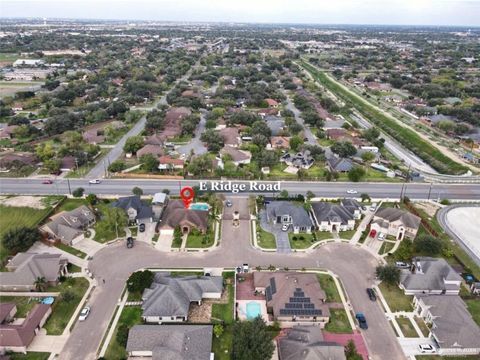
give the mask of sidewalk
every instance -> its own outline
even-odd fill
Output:
[[[125,293],[116,311],[115,316],[112,322],[107,335],[103,342],[102,347],[99,354],[99,357],[104,357],[107,350],[112,337],[124,307],[127,301],[128,295],[128,291],[125,291]]]

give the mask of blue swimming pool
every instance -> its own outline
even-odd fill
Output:
[[[42,300],[42,304],[46,304],[48,305],[53,304],[54,300],[55,300],[54,297],[47,297]]]
[[[253,301],[246,304],[246,311],[247,319],[253,319],[261,315],[261,307],[260,303]]]
[[[210,207],[208,204],[204,203],[192,203],[189,208],[193,210],[195,210],[208,211]]]

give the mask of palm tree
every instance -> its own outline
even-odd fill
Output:
[[[38,291],[44,291],[47,285],[47,281],[46,281],[45,277],[37,277],[35,281],[34,280],[35,289]]]

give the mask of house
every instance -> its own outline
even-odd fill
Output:
[[[165,115],[164,128],[162,131],[161,136],[164,139],[177,136],[181,134],[181,121],[187,116],[191,115],[191,110],[185,107],[172,107],[166,111]]]
[[[139,223],[152,222],[153,215],[152,208],[142,201],[139,196],[133,195],[135,196],[123,197],[120,198],[112,204],[113,207],[120,208],[126,211],[129,221]]]
[[[16,313],[16,308],[15,304],[9,303],[2,303],[0,306],[0,353],[3,353],[7,351],[26,353],[28,347],[45,323],[52,311],[50,305],[42,304],[36,304],[21,323],[9,323],[13,309]]]
[[[280,336],[277,341],[278,349],[278,356],[279,360],[346,360],[345,351],[344,347],[337,343],[324,341],[322,332],[317,326],[295,326],[292,328],[286,330],[286,336]]]
[[[313,217],[317,228],[321,231],[337,232],[353,230],[355,227],[355,213],[341,204],[339,205],[328,202],[312,202],[311,207]]]
[[[208,226],[208,211],[188,209],[184,206],[183,202],[179,200],[170,200],[164,210],[159,227],[160,232],[164,234],[173,234],[173,230],[179,225],[183,233],[189,233],[192,229],[196,229],[202,233],[206,233]]]
[[[184,160],[175,158],[172,157],[167,155],[164,155],[159,157],[159,162],[158,169],[161,170],[180,170],[184,168]]]
[[[221,129],[219,132],[222,137],[224,141],[224,144],[230,146],[234,147],[238,147],[241,143],[241,140],[238,128],[234,127],[228,127]]]
[[[98,134],[98,130],[96,129],[90,129],[92,130],[85,131],[82,136],[83,138],[87,143],[96,145],[104,142],[105,140],[105,136],[101,135]]]
[[[277,108],[279,104],[278,103],[276,100],[270,98],[266,98],[268,99],[265,99],[265,101],[267,104],[269,108]]]
[[[60,241],[65,244],[70,245],[74,244],[84,238],[84,231],[95,223],[95,216],[91,210],[86,206],[83,205],[71,211],[65,211],[51,217],[51,221],[47,223],[40,228],[40,231],[47,235],[49,239],[56,241]]]
[[[325,133],[327,138],[332,140],[337,141],[344,139],[347,135],[347,131],[345,129],[341,128],[329,128],[331,129],[327,129]]]
[[[0,130],[0,140],[7,139],[12,139],[14,135],[15,131],[19,126],[17,125],[8,125]]]
[[[60,276],[64,276],[68,274],[67,268],[68,260],[59,254],[35,253],[30,253],[26,252],[15,255],[6,266],[7,272],[0,272],[0,291],[31,291],[35,290],[35,282],[37,278],[44,278],[49,285],[56,285]]]
[[[327,159],[327,165],[328,169],[332,172],[343,173],[349,172],[353,167],[353,165],[352,161],[346,158],[336,157],[338,156],[332,156]]]
[[[154,280],[150,288],[145,289],[142,295],[142,317],[145,322],[150,323],[157,323],[184,322],[188,320],[188,316],[191,303],[194,302],[201,306],[202,299],[217,299],[221,298],[223,287],[223,276],[183,276],[173,277],[166,273],[156,273]]]
[[[281,117],[273,115],[265,115],[264,119],[273,136],[276,136],[281,134],[284,133],[285,123],[285,122]]]
[[[416,295],[413,301],[416,314],[424,319],[430,330],[428,337],[432,339],[438,347],[438,355],[447,356],[457,355],[460,356],[480,354],[480,329],[473,319],[464,301],[458,296],[432,295]]]
[[[442,258],[417,257],[413,259],[411,269],[402,270],[399,287],[403,289],[406,295],[427,294],[435,294],[458,295],[461,287],[462,277]]]
[[[162,192],[163,193],[155,193],[153,197],[152,204],[152,209],[154,220],[157,221],[159,220],[163,211],[167,205],[168,201],[169,198],[167,194]]]
[[[267,220],[275,224],[287,225],[292,226],[294,233],[304,232],[311,233],[313,226],[312,221],[308,213],[303,206],[287,201],[272,201],[266,204],[266,208]]]
[[[45,61],[41,59],[17,59],[13,64],[14,67],[29,66],[33,67],[36,66],[40,66],[45,64]]]
[[[314,324],[323,328],[329,320],[330,313],[328,306],[325,302],[326,297],[325,293],[321,288],[318,280],[315,274],[309,273],[281,272],[253,272],[253,280],[255,291],[265,294],[267,311],[273,315],[274,320],[282,322],[284,326],[294,323],[301,325],[306,324],[310,325]]]
[[[5,170],[18,166],[18,165],[23,166],[32,166],[37,163],[37,159],[34,154],[30,153],[22,152],[16,152],[10,153],[5,155],[0,158],[0,169]]]
[[[270,140],[270,145],[271,149],[281,149],[286,150],[290,149],[290,142],[289,144],[290,139],[289,137],[279,136],[272,136]]]
[[[381,208],[374,214],[370,229],[375,229],[378,233],[382,233],[393,236],[398,240],[403,240],[404,237],[408,238],[412,240],[415,239],[417,233],[421,222],[421,218],[415,215],[403,210],[395,208]]]
[[[349,198],[345,198],[340,201],[342,207],[344,208],[353,215],[354,219],[360,219],[361,217],[361,211],[362,207],[361,206],[358,202],[357,200]]]
[[[129,331],[126,349],[130,358],[174,360],[213,360],[212,345],[213,325],[207,325],[135,325]]]
[[[295,167],[299,169],[308,169],[314,164],[314,160],[312,156],[310,155],[310,151],[306,150],[305,151],[294,154],[287,153],[283,155],[280,159],[281,162],[283,162],[288,165],[291,166]]]
[[[146,145],[154,145],[163,147],[164,143],[162,136],[159,134],[153,134],[153,135],[146,137],[144,143]]]
[[[240,150],[234,147],[230,146],[226,145],[228,146],[224,146],[220,151],[220,155],[224,156],[228,155],[232,160],[235,165],[237,166],[250,163],[252,156],[250,152],[244,150]]]
[[[264,117],[269,115],[274,116],[279,114],[279,109],[277,108],[265,108],[263,109],[257,110],[257,114],[261,117],[264,118]]]
[[[158,157],[164,155],[164,151],[162,147],[157,145],[152,145],[147,144],[137,151],[136,154],[137,158],[141,158],[144,155],[150,154],[154,156],[154,157]]]
[[[60,167],[60,171],[65,172],[67,172],[73,170],[76,166],[76,158],[72,156],[64,156],[61,160]]]

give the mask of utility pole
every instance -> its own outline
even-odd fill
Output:
[[[433,183],[430,183],[430,185],[428,195],[428,200],[430,200],[431,193],[432,189]]]
[[[69,178],[67,178],[67,181],[69,193],[71,195],[72,194],[70,184]]]

